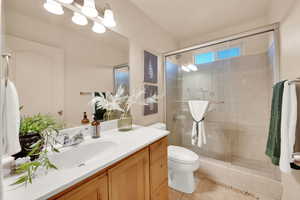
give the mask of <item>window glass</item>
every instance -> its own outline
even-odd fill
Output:
[[[195,55],[195,64],[203,64],[208,63],[216,61],[215,60],[214,52],[207,52],[209,53],[204,53]]]
[[[218,60],[231,58],[234,57],[240,56],[240,48],[229,48],[231,49],[227,49],[219,51],[218,51],[216,55]]]

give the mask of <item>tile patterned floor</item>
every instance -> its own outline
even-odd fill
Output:
[[[197,186],[197,187],[196,191],[192,194],[184,194],[180,192],[176,191],[172,189],[169,189],[169,200],[257,200],[259,199],[247,193],[242,192],[223,185],[218,184],[210,180],[202,177]]]

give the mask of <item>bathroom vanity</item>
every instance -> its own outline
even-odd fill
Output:
[[[150,199],[155,200],[163,200],[168,199],[167,172],[167,138],[164,137],[134,154],[98,173],[90,177],[58,194],[48,199],[51,200],[75,200],[79,199],[100,200],[131,200],[135,199],[140,200],[146,200]]]
[[[160,130],[154,128],[144,127],[136,127],[131,131],[123,133],[113,130],[103,131],[101,139],[87,139],[76,147],[69,147],[58,154],[57,160],[61,159],[58,165],[59,170],[51,172],[47,175],[36,178],[33,183],[26,186],[14,188],[8,184],[13,180],[10,178],[5,180],[6,186],[5,199],[11,199],[34,200],[40,199],[59,200],[77,200],[81,199],[96,200],[163,200],[168,199],[168,190],[167,153],[167,139],[168,131]],[[94,157],[89,156],[88,160],[83,160],[84,165],[76,166],[72,160],[73,159],[69,151],[75,151],[74,159],[77,157],[84,157],[83,152],[88,151],[98,153]],[[96,145],[101,149],[96,151]],[[69,159],[64,159],[66,155]]]

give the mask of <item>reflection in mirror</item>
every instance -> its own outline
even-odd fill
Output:
[[[122,64],[124,65],[115,66],[114,69],[114,92],[116,93],[118,88],[121,87],[123,87],[125,91],[124,94],[127,95],[129,94],[129,68],[128,64]]]
[[[124,84],[129,92],[129,68],[128,64],[129,54],[129,47],[127,38],[109,30],[102,34],[98,34],[92,31],[93,24],[90,20],[88,25],[84,26],[78,26],[71,21],[73,13],[66,9],[64,15],[53,15],[47,12],[43,7],[43,1],[29,0],[24,1],[16,0],[6,1],[5,10],[6,34],[5,39],[7,51],[12,52],[10,78],[15,84],[19,94],[20,104],[24,107],[21,111],[22,116],[32,116],[39,113],[44,114],[48,114],[63,122],[66,127],[72,127],[80,125],[85,111],[90,123],[93,119],[92,115],[95,110],[89,103],[95,94],[95,92],[109,92],[113,93],[120,84]]]

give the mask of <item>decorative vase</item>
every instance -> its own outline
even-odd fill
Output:
[[[121,131],[130,131],[132,128],[132,121],[133,123],[132,117],[130,113],[126,113],[128,114],[122,114],[119,120],[118,121],[118,130]]]
[[[21,147],[21,151],[18,153],[13,155],[13,156],[15,159],[22,158],[28,156],[28,155],[32,150],[31,146],[41,139],[41,135],[38,133],[29,133],[25,135],[20,135],[19,138],[20,143]],[[31,155],[33,156],[30,156],[31,161],[32,161],[38,158],[40,156],[36,155]]]
[[[108,110],[104,113],[103,117],[104,121],[107,121],[112,120],[112,116],[113,118],[112,113],[113,115],[112,111],[113,110]]]

